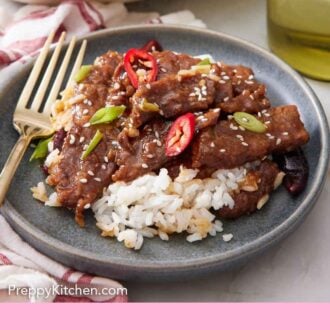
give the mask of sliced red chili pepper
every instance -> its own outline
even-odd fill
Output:
[[[157,76],[158,70],[156,59],[150,54],[147,51],[133,48],[133,49],[128,50],[124,58],[124,66],[130,80],[132,84],[137,89],[139,84],[139,80],[138,76],[133,67],[133,64],[139,60],[147,61],[150,62],[150,70],[148,70],[146,77],[146,82],[150,82],[155,81]]]
[[[153,39],[153,40],[148,41],[141,49],[146,51],[149,52],[158,51],[162,51],[163,49],[161,45],[160,45],[158,41]]]
[[[181,153],[187,148],[191,141],[194,135],[195,127],[195,117],[192,113],[188,113],[179,117],[178,117],[172,125],[168,133],[166,140],[166,145],[165,154],[170,157],[179,155]]]

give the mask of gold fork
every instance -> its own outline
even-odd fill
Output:
[[[19,132],[20,137],[15,145],[8,158],[0,175],[0,206],[3,202],[13,177],[24,154],[31,141],[36,138],[48,137],[54,132],[51,124],[50,117],[51,107],[57,98],[66,73],[69,65],[76,41],[74,36],[69,44],[52,87],[49,93],[44,106],[40,111],[41,106],[45,98],[48,86],[55,71],[56,67],[65,39],[65,32],[61,34],[58,42],[50,59],[46,70],[43,76],[31,105],[28,109],[28,102],[41,74],[41,71],[46,61],[55,33],[53,32],[48,37],[42,50],[36,61],[19,99],[13,117],[13,124],[15,128]],[[84,40],[81,46],[70,75],[67,85],[68,86],[79,69],[82,63],[88,41]]]

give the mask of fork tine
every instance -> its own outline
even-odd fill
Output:
[[[76,37],[73,37],[68,47],[64,58],[59,71],[49,95],[44,107],[43,112],[47,114],[50,113],[52,104],[53,104],[57,97],[61,88],[66,71],[69,64],[74,47],[76,41]]]
[[[78,54],[72,70],[67,84],[66,87],[67,88],[69,87],[76,74],[81,66],[85,53],[86,48],[87,44],[87,40],[84,40],[82,43],[80,50]]]
[[[28,101],[31,95],[32,91],[39,76],[41,70],[45,61],[51,44],[53,40],[55,35],[55,31],[51,32],[44,45],[34,65],[29,77],[21,94],[17,104],[17,108],[22,108],[26,107]]]
[[[31,110],[38,112],[39,109],[42,102],[48,86],[54,70],[59,57],[62,46],[63,45],[66,33],[64,32],[63,32],[57,44],[49,63],[45,73],[35,96],[33,102],[31,106]]]

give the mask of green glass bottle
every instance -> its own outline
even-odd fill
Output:
[[[330,81],[330,0],[268,0],[268,35],[269,45],[272,51],[297,70],[309,77],[320,80]]]

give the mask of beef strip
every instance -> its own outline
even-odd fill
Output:
[[[73,124],[64,141],[60,155],[60,160],[54,165],[49,168],[49,176],[46,181],[51,185],[55,186],[59,202],[64,206],[75,210],[75,217],[78,224],[82,226],[84,224],[83,217],[83,211],[101,194],[104,187],[109,185],[111,181],[111,176],[117,167],[114,163],[104,157],[113,154],[117,148],[116,139],[121,130],[115,124],[111,125],[106,125],[86,126],[93,114],[99,109],[105,106],[109,92],[113,88],[110,85],[100,84],[97,75],[94,85],[90,76],[82,83],[76,85],[74,91],[77,102],[72,104]],[[103,133],[103,138],[94,150],[85,160],[81,160],[82,153],[88,145],[98,129]]]
[[[257,209],[262,207],[262,202],[266,202],[270,193],[274,190],[274,186],[277,176],[280,172],[278,166],[273,162],[267,160],[262,162],[261,161],[261,165],[253,171],[249,172],[249,175],[254,177],[256,181],[258,187],[256,191],[248,191],[240,190],[240,192],[236,193],[232,196],[235,202],[235,204],[232,209],[227,206],[220,209],[218,212],[219,216],[224,218],[233,219],[237,218],[243,215],[249,214],[256,211]]]
[[[160,169],[163,164],[169,159],[165,154],[165,141],[168,130],[171,124],[171,122],[159,120],[154,120],[147,124],[141,129],[140,136],[134,139],[129,140],[124,138],[120,140],[120,148],[116,154],[115,162],[118,164],[119,168],[112,177],[113,181],[130,181],[149,172]]]
[[[103,55],[98,57],[95,61],[89,74],[83,81],[83,83],[88,84],[100,84],[108,86],[112,83],[112,77],[116,68],[122,61],[122,56],[118,53],[113,51],[109,51]]]
[[[103,188],[111,183],[111,176],[117,166],[112,162],[105,159],[105,157],[116,145],[113,144],[119,132],[117,128],[107,125],[96,127],[83,128],[78,126],[73,126],[69,132],[62,149],[61,156],[61,160],[49,170],[50,175],[47,180],[48,183],[56,186],[56,190],[59,202],[64,206],[75,210],[75,218],[78,224],[84,226],[83,215],[85,207],[88,208],[93,201],[102,194]],[[85,160],[81,160],[84,145],[89,143],[95,134],[97,128],[103,133],[103,138],[94,150]],[[81,137],[85,139],[83,143],[80,142]]]
[[[262,110],[270,107],[270,103],[266,95],[266,87],[255,80],[253,72],[251,69],[243,66],[228,66],[218,62],[217,65],[213,65],[211,72],[220,78],[217,83],[215,101],[215,105],[220,107],[222,111],[229,113],[240,111],[252,113],[256,113]],[[229,92],[229,87],[232,90]]]
[[[180,76],[173,74],[162,79],[149,84],[140,86],[136,92],[132,99],[133,107],[131,116],[133,125],[136,127],[140,126],[154,115],[153,113],[143,111],[141,104],[144,99],[151,103],[155,103],[159,106],[161,115],[166,118],[172,118],[190,112],[207,110],[214,100],[214,81],[203,78],[201,74],[199,74],[192,76]]]
[[[289,106],[283,106],[263,111],[257,118],[268,126],[266,133],[256,133],[246,130],[240,130],[238,126],[234,120],[223,120],[218,122],[216,126],[209,127],[205,129],[195,138],[192,148],[193,156],[191,165],[195,168],[199,168],[205,166],[212,168],[233,168],[242,165],[247,162],[259,159],[274,152],[286,152],[294,149],[308,142],[309,136],[300,119],[296,106],[291,105]]]
[[[157,62],[158,67],[158,71],[157,80],[159,80],[171,74],[175,74],[181,70],[185,70],[191,68],[191,66],[195,65],[201,61],[200,59],[191,57],[191,56],[184,54],[177,54],[168,50],[160,52],[153,52],[152,54],[155,58]]]

